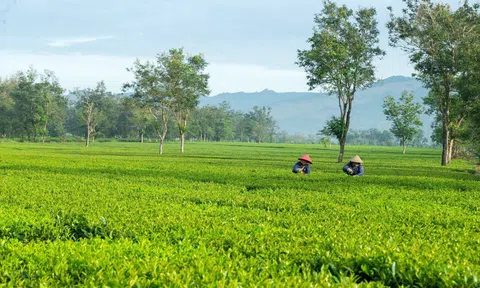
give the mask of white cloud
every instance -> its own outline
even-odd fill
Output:
[[[81,37],[65,39],[60,39],[54,40],[48,43],[47,45],[53,47],[65,47],[72,46],[72,45],[85,43],[92,42],[100,40],[105,40],[115,38],[112,36],[100,36],[98,37]]]
[[[306,77],[304,72],[300,70],[286,69],[273,69],[257,65],[234,64],[228,63],[211,63],[208,68],[210,76],[210,83],[212,90],[212,94],[216,94],[224,92],[235,92],[240,91],[249,92],[260,91],[266,89],[270,89],[279,92],[306,91],[308,90],[306,83]]]
[[[136,59],[135,57],[74,54],[37,54],[6,51],[0,51],[0,76],[9,76],[20,70],[27,70],[31,64],[36,70],[41,71],[45,69],[53,70],[59,78],[62,86],[68,90],[79,88],[94,87],[98,81],[104,80],[109,90],[113,92],[120,92],[123,84],[133,79],[130,72],[126,71],[126,67],[131,67]],[[210,63],[207,70],[210,75],[210,87],[213,95],[224,92],[233,92],[240,91],[249,92],[260,91],[266,88],[280,92],[289,91],[307,91],[305,74],[300,70],[276,69],[270,69],[262,66],[226,63]],[[154,59],[140,57],[141,61]]]

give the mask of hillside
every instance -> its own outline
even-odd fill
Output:
[[[291,92],[279,93],[267,89],[260,92],[248,93],[241,92],[235,93],[225,93],[210,97],[202,97],[200,105],[216,105],[224,101],[229,102],[233,109],[247,112],[255,106],[267,106],[272,108],[272,114],[277,121],[280,129],[293,133],[314,134],[323,127],[327,119],[334,115],[339,115],[338,100],[335,96],[322,93],[306,92]],[[413,92],[417,102],[423,103],[422,98],[426,96],[428,92],[419,81],[412,78],[400,76],[392,76],[375,84],[370,88],[358,92],[353,105],[351,128],[357,130],[374,128],[383,130],[390,128],[391,123],[385,119],[382,106],[385,96],[390,95],[398,98],[404,90]],[[428,137],[431,133],[432,118],[423,114],[422,119],[424,123],[423,130]]]

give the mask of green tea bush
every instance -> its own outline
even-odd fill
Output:
[[[41,144],[37,143],[2,143],[0,147],[0,283],[14,287],[62,286],[157,287],[211,286],[216,287],[262,286],[277,287],[357,287],[479,287],[480,269],[480,182],[470,171],[469,163],[457,159],[448,167],[439,166],[440,150],[413,148],[404,156],[394,147],[348,147],[347,155],[361,154],[367,174],[363,177],[349,177],[340,172],[344,163],[336,163],[336,151],[313,145],[292,145],[217,143],[188,143],[185,154],[180,154],[176,143],[166,143],[163,156],[157,154],[157,143],[95,143],[87,149],[80,143]],[[290,172],[298,156],[307,151],[314,161],[311,175],[297,175]]]

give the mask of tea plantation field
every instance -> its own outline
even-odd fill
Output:
[[[336,163],[338,148],[325,149],[318,145],[247,144],[235,143],[187,143],[185,154],[178,153],[178,143],[167,143],[162,156],[157,155],[157,144],[123,143],[96,143],[87,149],[80,144],[48,144],[0,143],[0,286],[21,287],[69,287],[78,286],[101,287],[313,287],[317,286],[360,287],[480,287],[480,180],[471,171],[472,165],[459,159],[447,167],[440,167],[440,149],[408,149],[405,156],[398,147],[347,147],[346,158],[359,154],[365,162],[366,177],[348,177],[341,172],[342,164]],[[297,175],[290,172],[297,157],[308,152],[314,161],[311,175]]]

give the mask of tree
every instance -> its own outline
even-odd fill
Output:
[[[232,140],[234,137],[233,116],[233,112],[230,107],[229,103],[224,101],[224,102],[220,103],[216,109],[215,121],[213,129],[214,133],[214,139],[217,141],[227,140]]]
[[[13,108],[15,103],[13,98],[10,96],[11,92],[17,89],[17,83],[12,79],[6,79],[4,80],[0,79],[0,133],[3,139],[5,139],[8,133],[12,133],[12,121],[15,114]]]
[[[417,134],[416,133],[411,141],[411,146],[414,147],[428,147],[428,140],[425,136],[423,130],[420,130]]]
[[[15,112],[15,116],[12,124],[17,133],[17,135],[26,136],[31,140],[36,141],[36,137],[40,129],[42,113],[40,102],[40,96],[37,90],[36,83],[39,74],[31,67],[27,72],[19,71],[15,77],[18,84],[14,90],[10,94],[13,99],[15,104],[13,108]]]
[[[36,141],[37,135],[41,135],[44,143],[46,135],[52,132],[58,134],[62,134],[64,130],[67,103],[67,99],[63,94],[64,90],[61,87],[53,71],[44,70],[44,74],[40,74],[31,67],[27,72],[19,71],[10,82],[2,85],[4,104],[0,104],[0,109],[5,110],[5,114],[10,114],[7,121],[1,121],[4,127],[9,126],[10,132],[23,137],[25,135],[31,140]]]
[[[476,34],[477,38],[467,46],[468,50],[463,52],[467,55],[461,59],[462,71],[457,82],[457,90],[466,110],[465,125],[464,129],[460,130],[460,137],[466,146],[467,144],[480,159],[480,113],[477,112],[480,111],[480,25],[477,26],[478,33]],[[480,161],[476,171],[480,172]]]
[[[208,64],[204,59],[202,55],[189,56],[184,54],[183,49],[171,49],[168,55],[161,55],[160,62],[165,69],[162,79],[163,83],[169,83],[167,93],[172,99],[171,106],[175,115],[180,136],[180,152],[183,153],[184,149],[185,134],[187,130],[187,125],[189,117],[194,108],[198,106],[200,96],[204,96],[210,93],[208,86],[209,75],[204,72]]]
[[[216,106],[208,105],[196,109],[192,111],[189,132],[190,136],[195,137],[203,141],[211,140],[216,141],[227,141],[231,140],[235,137],[234,128],[234,111],[232,111],[228,102],[224,101]]]
[[[331,139],[328,137],[323,137],[320,139],[320,143],[326,148],[329,147],[327,148],[331,148]]]
[[[442,126],[442,159],[441,164],[444,166],[450,163],[451,153],[451,133],[452,125],[459,127],[465,119],[467,111],[463,109],[452,114],[452,105],[459,100],[464,101],[458,91],[458,84],[459,76],[463,74],[468,63],[475,62],[470,46],[478,46],[479,28],[479,4],[469,5],[468,0],[454,12],[448,4],[440,3],[435,3],[431,0],[402,0],[407,6],[399,17],[395,16],[390,6],[390,20],[387,25],[390,34],[389,38],[390,46],[399,47],[408,54],[417,72],[416,77],[423,82],[425,87],[429,88],[431,92],[425,103],[440,115]],[[464,102],[461,106],[465,106]]]
[[[337,117],[336,116],[332,116],[330,120],[327,120],[326,124],[323,129],[318,132],[317,135],[322,135],[334,137],[340,142],[343,136],[343,134],[345,130],[345,125],[343,121]]]
[[[101,121],[98,125],[96,131],[96,136],[101,136],[109,138],[114,138],[119,137],[120,133],[120,129],[119,122],[120,114],[122,110],[122,106],[121,99],[119,95],[115,95],[109,92],[105,94],[105,96],[102,102],[102,114],[105,121]]]
[[[168,76],[167,68],[165,65],[168,61],[168,56],[164,55],[158,55],[156,63],[148,61],[143,65],[137,58],[132,69],[131,67],[126,70],[133,73],[135,80],[131,83],[124,84],[124,90],[133,90],[133,98],[142,109],[149,112],[154,120],[152,124],[158,136],[160,144],[159,147],[159,154],[163,155],[163,144],[168,131],[168,114],[171,104],[172,99],[169,90],[173,88],[176,82],[172,81],[164,82]]]
[[[256,140],[256,142],[260,143],[265,141],[268,136],[272,142],[273,135],[275,131],[276,126],[276,122],[273,118],[271,114],[271,108],[254,106],[252,111],[245,114],[245,118],[246,122],[247,130],[250,137]]]
[[[298,51],[298,60],[297,64],[305,69],[310,90],[320,87],[325,88],[329,94],[336,94],[338,98],[340,113],[339,121],[341,121],[343,129],[339,139],[340,147],[338,162],[343,162],[345,144],[350,124],[350,117],[352,110],[352,105],[357,91],[368,87],[375,81],[373,60],[385,54],[379,47],[377,23],[375,19],[376,12],[375,8],[361,8],[355,13],[344,5],[339,7],[333,2],[329,0],[324,0],[324,7],[321,13],[315,16],[314,35],[307,40],[311,46],[309,50]]]
[[[53,123],[54,129],[63,131],[63,129],[66,118],[67,99],[63,95],[64,89],[60,85],[53,71],[46,70],[44,75],[41,76],[41,82],[36,85],[38,90],[40,103],[40,114],[42,129],[41,133],[42,137],[42,143],[45,143],[45,137],[48,133],[48,126]]]
[[[78,97],[77,106],[79,113],[79,121],[86,125],[85,143],[85,147],[89,147],[90,140],[90,136],[93,136],[92,140],[93,144],[95,140],[96,126],[106,119],[102,113],[103,106],[107,93],[105,83],[102,81],[97,84],[95,89],[89,88],[85,90],[77,90],[73,93]]]
[[[392,121],[392,126],[390,130],[396,137],[400,139],[403,148],[402,153],[405,154],[406,150],[407,141],[411,141],[421,130],[422,123],[420,117],[423,111],[421,104],[413,102],[414,96],[412,93],[408,94],[405,90],[400,97],[399,102],[395,102],[395,99],[391,96],[385,97],[383,107],[387,120]]]
[[[124,137],[139,137],[141,143],[143,143],[145,134],[147,133],[147,130],[151,123],[152,118],[150,114],[143,108],[136,104],[139,104],[131,98],[122,98],[122,111],[118,119],[118,126],[120,130],[120,134]]]
[[[180,149],[183,154],[184,148],[184,138],[187,127],[188,119],[192,111],[198,104],[200,95],[209,94],[208,85],[209,75],[203,73],[207,65],[202,55],[189,56],[184,54],[183,49],[170,49],[167,53],[157,54],[156,63],[146,62],[144,65],[137,60],[134,64],[134,68],[126,69],[134,73],[135,81],[124,85],[124,90],[133,89],[134,93],[133,97],[137,100],[140,105],[149,112],[155,120],[154,126],[160,140],[159,154],[163,154],[163,143],[167,134],[168,128],[168,120],[169,112],[175,113],[176,123],[180,133]]]
[[[473,152],[479,160],[477,164],[477,172],[479,172],[480,174],[480,113],[473,113],[471,114],[470,114],[467,120],[467,124],[469,128],[468,140],[470,144],[470,146]],[[472,106],[477,110],[475,111],[480,111],[480,99],[477,99],[473,104]]]
[[[191,125],[189,131],[188,131],[191,137],[195,137],[204,142],[214,139],[215,135],[215,130],[214,132],[216,114],[217,108],[214,106],[208,105],[203,107],[195,109],[192,113],[192,118]]]

